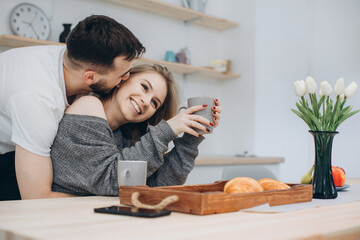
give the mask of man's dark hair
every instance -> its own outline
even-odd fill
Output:
[[[114,68],[113,60],[119,56],[124,56],[126,60],[130,61],[142,55],[146,49],[128,28],[109,17],[100,15],[92,15],[79,22],[70,33],[66,40],[67,50],[67,58],[75,65],[82,66],[82,63],[90,64],[97,68],[101,69],[105,71]]]

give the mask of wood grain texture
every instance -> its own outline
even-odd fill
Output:
[[[240,77],[240,74],[229,72],[225,73],[204,67],[199,67],[186,64],[169,62],[161,60],[150,59],[141,57],[134,60],[134,66],[142,64],[159,64],[168,68],[171,72],[183,74],[193,74],[197,76],[210,78],[214,79],[223,80],[231,79]],[[47,45],[66,45],[63,43],[53,42],[26,38],[18,36],[12,35],[4,34],[0,36],[0,46],[4,46],[13,48],[30,46]]]
[[[248,157],[226,156],[219,156],[213,155],[215,156],[200,156],[195,159],[195,164],[196,166],[205,165],[233,165],[252,164],[277,164],[285,162],[283,157]]]
[[[239,24],[231,21],[213,16],[197,11],[172,4],[171,4],[157,0],[104,0],[106,1],[121,5],[139,10],[156,14],[176,19],[183,21],[190,21],[197,25],[205,27],[212,28],[218,30],[225,30],[237,27]]]
[[[167,67],[169,71],[177,73],[186,74],[193,74],[196,76],[205,77],[214,79],[223,80],[231,79],[240,77],[241,75],[236,73],[230,72],[225,73],[212,69],[204,67],[199,67],[181,63],[168,62],[168,61],[161,60],[157,60],[145,58],[141,57],[143,58],[136,59],[134,62],[134,66],[142,64],[158,64]]]
[[[21,47],[31,46],[42,45],[66,45],[63,43],[55,42],[26,38],[14,35],[4,34],[2,35],[0,35],[0,44],[1,46],[14,47],[12,48]]]
[[[59,240],[68,239],[86,240],[111,239],[126,239],[133,240],[156,239],[169,239],[173,240],[194,239],[219,240],[234,239],[272,239],[276,240],[303,239],[360,239],[360,208],[359,191],[355,190],[352,184],[360,184],[359,180],[347,179],[347,184],[351,184],[349,190],[340,194],[351,196],[355,202],[339,203],[339,199],[329,200],[333,205],[323,206],[319,200],[320,205],[310,209],[298,210],[282,213],[266,213],[243,210],[224,214],[198,215],[173,212],[169,216],[152,219],[115,215],[94,213],[93,209],[96,208],[119,204],[119,199],[115,197],[84,197],[14,201],[8,201],[0,202],[0,239],[10,240],[39,239]],[[299,205],[307,205],[313,202],[304,202]]]
[[[173,211],[201,215],[230,212],[236,211],[268,203],[273,206],[311,201],[312,199],[312,185],[301,185],[291,184],[291,188],[286,190],[267,191],[252,193],[243,193],[231,194],[223,192],[223,187],[227,181],[219,181],[212,184],[187,185],[181,186],[154,187],[140,186],[121,186],[119,189],[119,195],[120,203],[126,205],[132,205],[131,198],[132,193],[139,192],[140,194],[139,200],[143,203],[153,205],[157,204],[163,199],[172,195],[176,195],[180,198],[178,201],[167,206],[166,209]]]

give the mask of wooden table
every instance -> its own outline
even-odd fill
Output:
[[[264,212],[253,210],[245,210],[229,213],[200,216],[173,212],[168,216],[151,219],[94,213],[92,209],[119,203],[118,198],[112,197],[85,197],[14,201],[0,202],[0,239],[103,239],[221,239],[360,239],[360,189],[360,179],[349,179],[350,188],[345,192],[339,192],[339,197],[334,200],[321,200],[320,205],[327,203],[331,205],[278,213]],[[299,203],[303,205],[294,204],[294,209],[298,209],[300,205],[306,208],[306,204],[314,204],[315,200],[310,203]],[[340,203],[345,196],[354,198],[348,203]]]

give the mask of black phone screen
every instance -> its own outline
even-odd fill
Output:
[[[139,208],[132,207],[118,206],[110,206],[108,207],[100,208],[96,208],[95,207],[94,212],[99,213],[104,213],[113,214],[124,215],[142,217],[146,217],[151,218],[169,215],[171,212],[167,210],[158,210]]]

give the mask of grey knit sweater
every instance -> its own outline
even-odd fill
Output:
[[[185,133],[183,137],[178,139],[166,121],[162,121],[155,126],[150,126],[147,133],[138,141],[133,145],[130,140],[124,137],[120,128],[113,132],[106,120],[98,117],[81,115],[65,114],[59,125],[58,132],[51,149],[51,156],[53,167],[53,181],[52,190],[55,191],[78,195],[107,195],[118,196],[118,191],[117,170],[118,160],[144,160],[148,162],[147,183],[148,186],[160,186],[184,184],[188,175],[194,166],[194,161],[198,154],[198,146],[204,138],[202,137],[195,137]],[[174,141],[174,148],[166,154],[162,154],[168,150],[168,143]]]

